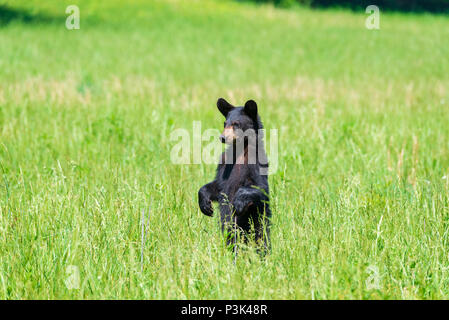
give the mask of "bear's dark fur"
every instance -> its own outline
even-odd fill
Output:
[[[270,246],[269,232],[271,213],[269,205],[268,164],[261,134],[258,130],[263,128],[257,109],[257,104],[252,100],[247,101],[243,107],[234,107],[221,97],[217,102],[217,107],[226,118],[224,131],[220,138],[223,143],[227,143],[229,146],[222,155],[217,170],[215,180],[201,187],[198,193],[199,206],[202,213],[209,216],[213,215],[212,201],[218,202],[220,207],[222,231],[226,233],[228,245],[236,243],[235,235],[237,230],[242,231],[246,241],[253,225],[256,243],[265,250]]]

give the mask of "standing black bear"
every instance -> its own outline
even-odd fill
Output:
[[[221,142],[230,145],[222,155],[217,170],[215,180],[201,187],[198,193],[199,206],[204,215],[213,216],[212,201],[217,201],[220,206],[222,232],[227,233],[227,244],[235,244],[237,231],[242,231],[246,241],[253,225],[257,244],[263,246],[265,252],[270,246],[269,232],[271,212],[269,207],[268,164],[262,137],[262,123],[257,112],[257,104],[252,100],[247,101],[244,107],[235,107],[222,98],[217,100],[217,107],[226,118],[223,133],[220,137]]]

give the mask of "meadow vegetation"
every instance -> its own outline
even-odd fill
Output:
[[[381,13],[380,30],[365,29],[366,13],[341,10],[282,9],[267,5],[226,1],[15,0],[0,2],[0,133],[0,299],[96,298],[149,299],[440,299],[449,297],[449,17],[445,15]],[[177,165],[170,162],[170,133],[179,127],[191,130],[193,121],[201,121],[203,129],[223,127],[223,120],[214,103],[220,96],[239,106],[249,99],[257,101],[265,128],[279,130],[278,170],[269,177],[272,214],[272,254],[261,260],[250,247],[236,261],[225,247],[217,216],[209,219],[200,213],[197,203],[197,190],[214,176],[215,165]],[[81,11],[81,29],[68,31],[65,27],[65,6],[76,3]],[[79,269],[79,289],[66,287],[71,265]],[[141,240],[142,211],[145,218],[151,210],[144,247]]]

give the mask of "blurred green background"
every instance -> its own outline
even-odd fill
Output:
[[[375,5],[379,7],[383,10],[392,11],[417,12],[449,13],[449,0],[379,0],[375,1],[369,0],[249,0],[258,3],[271,3],[275,5],[287,7],[297,5],[307,6],[315,8],[326,8],[330,7],[337,8],[348,8],[362,10],[371,5]],[[246,0],[239,0],[242,1],[248,1]]]
[[[449,129],[448,124],[449,82],[449,16],[427,12],[402,12],[380,8],[380,30],[369,30],[364,26],[368,16],[363,9],[315,8],[295,5],[287,9],[268,3],[228,1],[11,0],[0,0],[0,299],[104,298],[145,299],[289,299],[447,299],[449,292]],[[198,211],[197,189],[213,178],[215,165],[174,165],[169,158],[174,143],[168,136],[179,127],[191,131],[193,121],[201,121],[203,130],[210,128],[220,129],[224,121],[214,105],[219,96],[239,106],[248,99],[257,100],[265,128],[279,130],[279,169],[269,177],[273,212],[272,253],[262,261],[250,246],[234,263],[233,255],[224,246],[217,217],[207,218]],[[80,30],[66,29],[66,7],[75,3],[80,9]],[[78,286],[66,285],[74,269],[79,271]],[[151,210],[145,241],[140,227]]]

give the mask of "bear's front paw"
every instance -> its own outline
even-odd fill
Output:
[[[243,214],[247,209],[250,204],[246,201],[239,198],[236,198],[233,203],[233,207],[236,215],[239,216]]]
[[[213,210],[212,205],[210,200],[206,200],[202,199],[199,204],[201,212],[206,215],[208,216],[212,216],[213,214]]]

